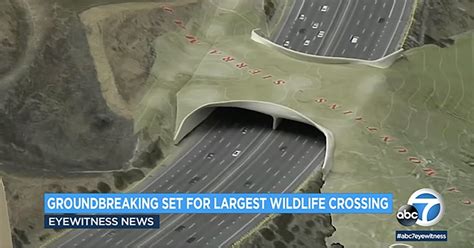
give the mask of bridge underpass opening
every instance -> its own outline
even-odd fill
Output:
[[[254,111],[235,107],[217,107],[212,109],[210,114],[184,138],[183,143],[188,143],[187,139],[192,139],[191,145],[195,146],[192,153],[198,153],[200,163],[208,164],[213,170],[217,167],[224,172],[223,179],[230,178],[232,187],[223,192],[251,192],[255,193],[274,192],[279,193],[292,192],[308,178],[315,170],[320,169],[325,160],[326,150],[326,138],[323,132],[315,127],[305,123],[286,119],[280,119],[276,122],[272,116]],[[194,184],[213,175],[204,174],[193,175],[187,180],[189,184]],[[204,145],[197,145],[198,141]]]

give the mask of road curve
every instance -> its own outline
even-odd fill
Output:
[[[360,59],[365,60],[377,60],[395,52],[400,49],[403,42],[404,35],[409,24],[415,1],[413,0],[296,0],[292,8],[287,14],[286,22],[279,24],[280,26],[270,38],[274,43],[288,48],[292,50],[312,55]]]

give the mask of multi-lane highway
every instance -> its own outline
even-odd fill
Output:
[[[415,0],[295,0],[284,20],[270,38],[275,43],[296,51],[312,55],[352,58],[368,60],[376,60],[392,53],[400,49],[403,41],[404,34],[410,22],[411,15]]]
[[[306,179],[308,175],[323,164],[325,152],[325,136],[314,128],[307,125],[284,120],[276,130],[272,130],[270,117],[248,111],[235,109],[227,109],[217,111],[189,135],[182,143],[185,147],[174,162],[158,171],[137,186],[137,192],[256,192],[291,192]],[[176,215],[161,215],[161,228],[157,230],[92,230],[72,231],[52,242],[46,247],[225,247],[229,246],[263,219],[266,215],[241,215],[237,214],[205,215],[174,214]]]

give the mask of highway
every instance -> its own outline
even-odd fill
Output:
[[[392,53],[400,49],[403,41],[404,33],[410,21],[414,0],[295,0],[293,6],[287,14],[286,21],[281,23],[276,32],[271,35],[270,40],[277,44],[302,53],[333,57],[341,57],[368,60],[376,60]]]
[[[181,152],[173,163],[155,172],[138,185],[135,191],[142,192],[181,192],[291,192],[306,179],[308,175],[323,164],[325,153],[325,138],[323,134],[307,125],[284,120],[276,130],[272,130],[270,117],[249,111],[234,109],[226,109],[226,111],[217,111],[183,140]],[[266,215],[245,214],[247,215],[227,214],[216,215],[208,214],[194,215],[176,214],[174,215],[161,215],[161,228],[156,230],[90,230],[72,231],[51,242],[47,247],[193,247],[227,247],[264,219]],[[232,156],[239,149],[240,154]]]

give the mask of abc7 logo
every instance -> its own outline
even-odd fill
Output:
[[[431,189],[420,189],[411,195],[408,201],[408,205],[404,205],[397,211],[396,217],[399,223],[404,226],[411,226],[416,224],[422,226],[432,226],[438,223],[441,219],[444,214],[444,204],[442,200],[441,195],[435,191]]]

